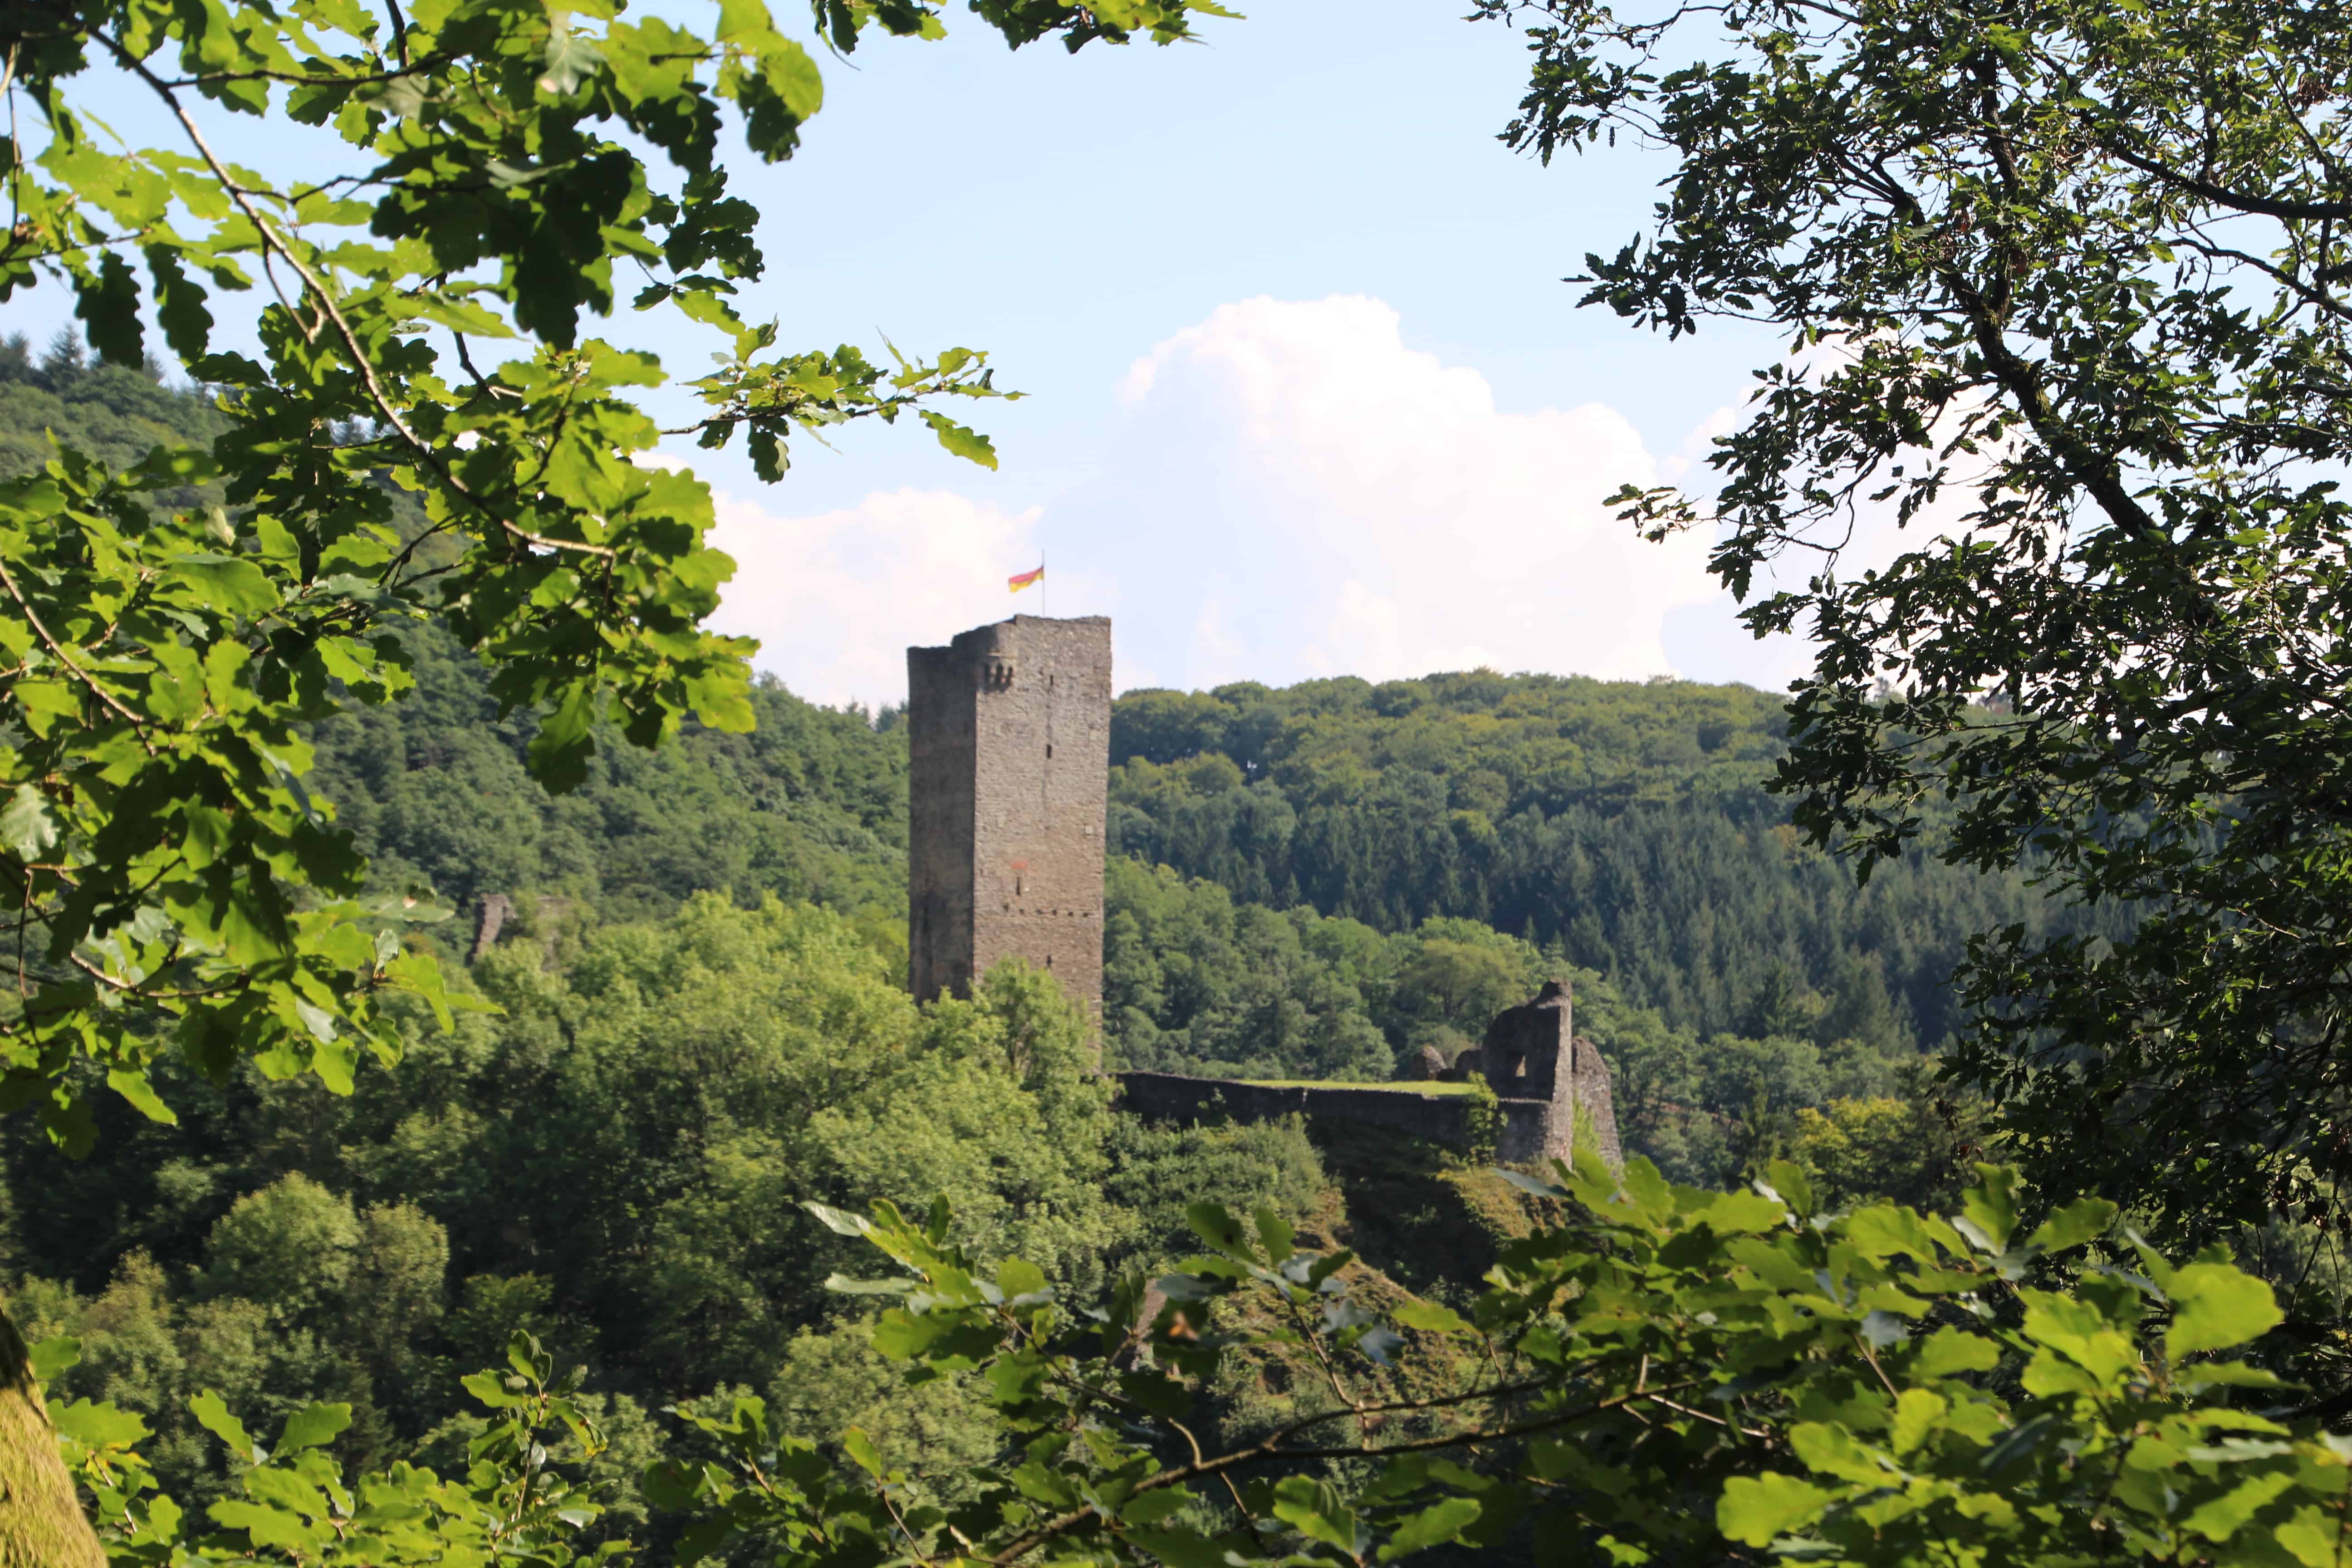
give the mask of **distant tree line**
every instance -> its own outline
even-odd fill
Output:
[[[1830,1037],[1897,1037],[1922,1050],[1940,1043],[1961,1021],[1947,982],[1969,931],[2011,923],[2048,931],[2060,918],[2018,871],[1989,876],[1944,865],[1922,850],[1881,867],[1866,885],[1803,839],[1763,783],[1787,746],[1780,700],[1744,687],[1623,682],[1480,671],[1381,683],[1339,678],[1276,689],[1245,681],[1208,692],[1131,691],[1113,710],[1110,841],[1117,851],[1221,884],[1241,901],[1310,909],[1396,932],[1439,916],[1479,921],[1606,975],[1677,1026],[1704,1032],[1789,1033],[1795,1016],[1759,1020],[1759,1008],[1828,1014]]]

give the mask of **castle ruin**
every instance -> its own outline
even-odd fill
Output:
[[[1622,1163],[1608,1070],[1594,1043],[1574,1033],[1571,989],[1564,980],[1548,980],[1532,1001],[1499,1013],[1490,1023],[1478,1047],[1465,1052],[1440,1077],[1458,1080],[1478,1073],[1507,1106],[1521,1100],[1544,1107],[1522,1141],[1537,1146],[1533,1160],[1569,1159],[1579,1115],[1588,1118],[1603,1158],[1612,1166]]]
[[[1111,689],[1111,627],[1107,617],[1057,619],[1021,616],[960,634],[946,647],[908,649],[910,810],[909,982],[916,999],[970,994],[973,981],[1002,959],[1017,956],[1051,973],[1098,1026],[1101,997],[1104,847]]]
[[[1099,1030],[1102,993],[1105,837],[1111,695],[1110,621],[1017,616],[962,633],[945,647],[908,649],[910,816],[909,985],[917,1000],[970,995],[973,982],[1000,960],[1017,957],[1052,974]],[[1607,1068],[1591,1041],[1574,1036],[1571,995],[1564,982],[1549,981],[1534,1000],[1496,1016],[1479,1045],[1453,1064],[1427,1060],[1420,1077],[1458,1080],[1478,1072],[1498,1098],[1495,1156],[1512,1164],[1569,1158],[1580,1116],[1593,1129],[1601,1152],[1613,1165],[1621,1159]],[[1259,1120],[1292,1114],[1381,1128],[1458,1149],[1473,1140],[1474,1103],[1465,1095],[1349,1084],[1281,1086],[1128,1070],[1118,1074],[1122,1107],[1152,1120]]]
[[[1573,1035],[1572,995],[1565,981],[1551,980],[1532,1001],[1496,1015],[1481,1042],[1447,1067],[1441,1060],[1423,1078],[1460,1083],[1475,1073],[1484,1078],[1496,1095],[1501,1125],[1494,1130],[1494,1157],[1505,1163],[1526,1165],[1571,1158],[1579,1121],[1591,1126],[1599,1152],[1612,1168],[1622,1163],[1608,1070],[1592,1041]],[[1443,1146],[1462,1148],[1473,1141],[1474,1103],[1463,1094],[1402,1092],[1397,1088],[1340,1084],[1272,1085],[1130,1071],[1118,1073],[1121,1107],[1151,1120],[1195,1122],[1225,1119],[1252,1122],[1297,1114],[1313,1121],[1343,1121],[1391,1131]]]

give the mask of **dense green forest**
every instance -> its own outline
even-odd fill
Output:
[[[1474,919],[1559,952],[1570,963],[1603,973],[1675,1025],[1701,1032],[1784,1033],[1788,1004],[1828,1016],[1822,1031],[1933,1047],[1957,1023],[1945,982],[1969,932],[2014,921],[2040,930],[2051,912],[2021,878],[1985,879],[1920,856],[1882,868],[1860,888],[1843,865],[1800,840],[1785,805],[1763,787],[1785,745],[1781,700],[1750,689],[1662,680],[1643,684],[1477,671],[1380,684],[1341,678],[1275,689],[1246,682],[1205,693],[1129,692],[1114,710],[1111,843],[1129,855],[1219,883],[1240,900],[1354,918],[1385,931],[1409,931],[1432,916]]]
[[[7,1246],[19,1270],[11,1300],[33,1331],[78,1334],[85,1358],[67,1387],[151,1414],[157,1461],[201,1495],[214,1481],[184,1399],[208,1386],[265,1423],[315,1397],[352,1403],[354,1450],[379,1463],[430,1442],[467,1406],[457,1373],[493,1359],[519,1324],[600,1373],[622,1477],[644,1462],[647,1412],[670,1394],[747,1387],[816,1423],[857,1418],[892,1442],[952,1443],[963,1433],[953,1397],[904,1404],[824,1279],[856,1257],[796,1206],[805,1197],[852,1205],[946,1194],[976,1239],[1097,1286],[1121,1263],[1172,1247],[1189,1184],[1308,1209],[1324,1183],[1317,1157],[1295,1128],[1174,1132],[1113,1117],[1107,1081],[1087,1073],[1078,1023],[1039,976],[1007,976],[976,1001],[916,1009],[882,960],[839,915],[772,900],[750,911],[705,894],[661,921],[599,925],[560,963],[535,942],[507,943],[473,970],[480,996],[499,1011],[467,1015],[453,1037],[421,1027],[408,1058],[341,1099],[312,1085],[241,1080],[222,1096],[174,1084],[202,1111],[166,1130],[114,1113],[99,1160],[70,1163],[27,1139],[9,1144]]]
[[[352,1461],[455,1453],[471,1421],[455,1381],[523,1324],[594,1371],[623,1531],[651,1529],[633,1491],[666,1399],[750,1389],[811,1430],[860,1421],[890,1450],[942,1455],[991,1440],[967,1389],[903,1389],[865,1342],[862,1310],[821,1287],[851,1256],[794,1205],[948,1197],[981,1250],[1018,1252],[1085,1288],[1182,1247],[1185,1200],[1269,1203],[1421,1291],[1459,1293],[1527,1221],[1526,1203],[1470,1172],[1280,1126],[1172,1131],[1122,1118],[1084,1065],[1078,1025],[1034,976],[1003,974],[978,1000],[917,1008],[904,995],[905,747],[898,712],[824,710],[763,681],[748,736],[694,728],[657,752],[606,745],[577,791],[551,797],[524,772],[532,714],[499,714],[478,664],[433,625],[407,634],[414,692],[316,725],[311,785],[389,889],[430,890],[452,913],[426,932],[478,1005],[445,1035],[416,1007],[400,1064],[362,1072],[352,1097],[245,1069],[224,1087],[168,1068],[176,1128],[103,1100],[99,1159],[75,1163],[20,1126],[0,1149],[0,1270],[27,1331],[83,1342],[59,1394],[114,1400],[156,1426],[149,1455],[182,1497],[213,1496],[227,1477],[185,1406],[205,1387],[264,1426],[316,1397],[352,1404]],[[1719,1181],[1777,1153],[1800,1156],[1832,1192],[1919,1196],[1950,1186],[1969,1116],[1927,1083],[1918,1047],[1946,1024],[1931,974],[1966,923],[2032,900],[1934,868],[1884,876],[1862,895],[1794,838],[1756,784],[1780,744],[1772,700],[1747,690],[1483,675],[1127,696],[1117,706],[1104,1024],[1111,1062],[1214,1075],[1384,1079],[1423,1044],[1451,1054],[1550,973],[1576,978],[1580,1025],[1610,1057],[1625,1140],[1680,1180]],[[58,348],[40,357],[0,346],[0,461],[38,463],[52,428],[127,464],[147,442],[207,428],[202,398]],[[473,959],[474,910],[491,892],[516,903],[495,947]],[[1243,1421],[1259,1395],[1236,1384],[1227,1411]]]
[[[1781,746],[1778,702],[1748,688],[1598,682],[1479,671],[1374,686],[1360,680],[1129,693],[1116,703],[1106,952],[1105,1052],[1113,1064],[1249,1077],[1382,1079],[1424,1043],[1451,1054],[1475,1039],[1486,1017],[1553,972],[1580,975],[1581,1018],[1638,1084],[1648,1080],[1637,1039],[1673,1040],[1675,1057],[1703,1064],[1740,1042],[1794,1041],[1853,1070],[1801,1073],[1764,1098],[1778,1110],[1881,1089],[1949,1023],[1939,979],[1963,931],[1991,917],[2038,918],[2030,891],[1930,863],[1885,868],[1860,890],[1837,863],[1801,844],[1760,782]],[[436,936],[446,958],[467,957],[479,898],[502,892],[520,901],[507,939],[573,944],[599,924],[665,919],[698,892],[819,904],[844,915],[889,965],[904,963],[905,751],[898,712],[818,708],[766,679],[754,692],[758,728],[740,737],[695,727],[657,752],[606,744],[576,792],[551,797],[524,771],[534,716],[499,713],[480,666],[435,626],[418,625],[406,638],[415,688],[395,705],[358,709],[314,728],[315,784],[388,889],[428,889],[455,910]],[[37,360],[19,339],[0,346],[0,453],[19,465],[40,460],[53,427],[125,464],[149,441],[209,428],[205,399],[132,371],[95,365],[63,338]],[[1654,1104],[1725,1121],[1754,1109],[1693,1079],[1628,1095],[1630,1132],[1646,1142]]]

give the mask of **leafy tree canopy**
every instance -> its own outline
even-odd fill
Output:
[[[0,1189],[0,1280],[28,1340],[75,1339],[79,1361],[55,1376],[53,1398],[105,1402],[147,1424],[151,1471],[190,1508],[217,1499],[231,1479],[187,1401],[211,1388],[258,1428],[322,1400],[349,1409],[335,1453],[362,1468],[463,1450],[471,1415],[457,1377],[528,1330],[563,1364],[594,1368],[578,1393],[611,1445],[595,1468],[624,1532],[645,1524],[635,1483],[670,1403],[749,1389],[812,1430],[860,1421],[889,1452],[934,1446],[981,1460],[992,1451],[985,1414],[954,1385],[910,1393],[865,1342],[866,1303],[824,1289],[828,1275],[857,1265],[856,1250],[795,1205],[953,1203],[970,1246],[990,1256],[1024,1255],[1088,1293],[1121,1268],[1162,1267],[1184,1247],[1183,1205],[1203,1195],[1302,1216],[1337,1196],[1306,1137],[1294,1127],[1150,1129],[1110,1111],[1110,1084],[1091,1073],[1080,1016],[1040,973],[1002,970],[971,999],[916,1007],[885,958],[840,914],[771,901],[750,910],[707,893],[660,921],[602,923],[574,936],[503,942],[467,973],[499,1011],[467,1013],[445,1035],[412,1000],[396,1005],[415,1037],[402,1058],[338,1096],[314,1080],[271,1083],[247,1062],[224,1091],[176,1063],[157,1070],[181,1117],[168,1128],[102,1104],[100,1155],[76,1163],[23,1133],[9,1142]]]
[[[1508,140],[1547,156],[1632,137],[1674,158],[1654,225],[1614,254],[1587,258],[1588,300],[1675,336],[1717,317],[1765,321],[1785,331],[1789,356],[1763,371],[1747,422],[1716,445],[1714,494],[1627,493],[1643,527],[1719,529],[1714,565],[1760,631],[1801,625],[1822,639],[1817,668],[1797,695],[1780,779],[1804,827],[1873,863],[1916,839],[1937,798],[1950,802],[1949,858],[1992,871],[2032,866],[2060,898],[2144,915],[2126,934],[1989,926],[1969,949],[1961,992],[1976,1016],[1956,1066],[1996,1098],[2011,1135],[2052,1183],[2134,1195],[2188,1233],[2295,1204],[2344,1219],[2347,965],[2347,551],[2352,511],[2337,483],[2348,434],[2345,80],[2352,46],[2333,7],[2247,3],[1829,5],[1780,1],[1696,8],[1488,0],[1482,11],[1525,24],[1534,71]],[[1850,547],[1891,517],[1910,531],[1893,562],[1869,566]]]
[[[2114,1205],[2084,1198],[2032,1226],[2014,1172],[1985,1165],[1948,1218],[1890,1204],[1825,1212],[1802,1171],[1783,1163],[1746,1192],[1672,1187],[1638,1159],[1618,1178],[1592,1158],[1531,1187],[1584,1217],[1529,1235],[1465,1307],[1368,1299],[1345,1254],[1318,1247],[1272,1206],[1244,1218],[1214,1201],[1192,1205],[1196,1251],[1152,1288],[1132,1274],[1102,1297],[1070,1292],[1024,1258],[981,1259],[953,1243],[950,1208],[811,1211],[874,1259],[835,1289],[883,1304],[872,1342],[922,1385],[968,1377],[1000,1439],[979,1464],[931,1448],[899,1461],[855,1425],[824,1445],[780,1429],[756,1395],[681,1410],[682,1441],[645,1472],[646,1498],[688,1523],[667,1562],[732,1561],[848,1568],[895,1562],[1364,1568],[1440,1549],[1667,1564],[1792,1558],[1838,1564],[2333,1563],[2347,1527],[2347,1439],[2279,1402],[2293,1392],[2266,1363],[2281,1312],[2269,1287],[2215,1255],[2179,1264],[2116,1226]],[[156,1487],[138,1451],[145,1424],[103,1402],[66,1407],[66,1447],[105,1522],[112,1563],[428,1563],[474,1552],[557,1564],[583,1560],[598,1508],[578,1478],[609,1440],[534,1338],[516,1335],[505,1367],[464,1380],[489,1413],[460,1478],[410,1465],[356,1478],[320,1448],[351,1417],[341,1405],[305,1405],[265,1445],[214,1394],[191,1401],[203,1425],[243,1463],[237,1491],[194,1514]],[[1290,1387],[1285,1408],[1240,1433],[1207,1427],[1202,1396],[1236,1366]],[[77,1347],[52,1343],[44,1362],[69,1366]]]

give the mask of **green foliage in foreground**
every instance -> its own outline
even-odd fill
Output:
[[[1170,1300],[1150,1323],[1066,1312],[1031,1270],[975,1277],[933,1218],[827,1216],[872,1238],[908,1276],[869,1286],[905,1293],[881,1337],[916,1367],[982,1366],[1014,1443],[994,1496],[954,1514],[921,1510],[921,1477],[888,1478],[911,1553],[1122,1562],[1388,1561],[1446,1541],[1489,1548],[1532,1540],[1539,1552],[1595,1546],[1617,1560],[1720,1560],[1728,1543],[1833,1563],[2205,1561],[2222,1555],[2333,1562],[2352,1447],[2284,1414],[2282,1384],[2256,1364],[2205,1358],[2254,1342],[2281,1321],[2268,1288],[2215,1257],[2177,1268],[2113,1224],[2114,1205],[2084,1199],[2027,1229],[2012,1173],[1988,1167],[1948,1221],[1889,1205],[1822,1214],[1795,1167],[1747,1193],[1672,1188],[1638,1160],[1620,1180],[1589,1158],[1547,1194],[1576,1202],[1582,1218],[1514,1247],[1467,1314],[1418,1304],[1381,1321],[1333,1288],[1344,1258],[1302,1252],[1276,1215],[1247,1225],[1210,1205],[1194,1212],[1205,1251],[1160,1284]],[[1187,1380],[1246,1346],[1288,1345],[1322,1376],[1328,1399],[1244,1445],[1197,1453],[1181,1429]],[[1401,1398],[1378,1396],[1363,1378],[1410,1342],[1458,1352],[1447,1384]],[[753,1483],[770,1522],[813,1529],[827,1516],[817,1500]],[[741,1479],[704,1470],[701,1483],[746,1516]],[[1122,1351],[1148,1342],[1152,1366],[1121,1371]]]
[[[1351,1296],[1346,1255],[1305,1249],[1282,1217],[1196,1203],[1190,1219],[1202,1248],[1148,1294],[1135,1274],[1087,1308],[1016,1258],[984,1268],[950,1239],[950,1212],[814,1210],[835,1231],[872,1245],[896,1269],[835,1288],[887,1302],[873,1342],[913,1380],[969,1379],[988,1391],[994,1451],[976,1470],[890,1462],[855,1427],[824,1445],[775,1430],[761,1400],[679,1414],[678,1452],[648,1471],[646,1494],[691,1521],[671,1561],[876,1563],[1372,1564],[1448,1545],[1643,1563],[1717,1563],[1751,1554],[1860,1565],[2262,1563],[2325,1568],[2352,1523],[2352,1442],[2294,1410],[2294,1391],[2262,1365],[2259,1342],[2282,1317],[2267,1286],[2214,1255],[2177,1266],[2116,1223],[2113,1205],[2084,1198],[2029,1225],[2013,1173],[1986,1166],[1948,1219],[1888,1205],[1824,1213],[1793,1166],[1743,1192],[1672,1187],[1638,1159],[1618,1178],[1590,1157],[1540,1189],[1572,1216],[1515,1245],[1466,1312],[1419,1301],[1383,1313]],[[507,1373],[467,1380],[502,1415],[476,1443],[462,1482],[404,1468],[349,1485],[313,1448],[342,1416],[312,1407],[201,1521],[140,1488],[135,1425],[91,1406],[69,1411],[68,1450],[100,1502],[114,1563],[196,1564],[207,1552],[278,1564],[467,1563],[498,1499],[509,1560],[569,1563],[560,1527],[591,1523],[530,1428],[567,1425],[575,1456],[598,1441],[524,1337]],[[1255,1357],[1300,1374],[1292,1411],[1233,1442],[1204,1438],[1192,1423],[1201,1391],[1223,1365]],[[251,1445],[213,1401],[201,1414],[235,1447]],[[1412,1387],[1388,1375],[1403,1355],[1427,1369]]]
[[[89,1494],[111,1564],[194,1566],[228,1556],[297,1564],[480,1564],[519,1563],[543,1568],[625,1557],[628,1548],[615,1541],[582,1552],[579,1532],[604,1512],[590,1493],[549,1466],[550,1448],[561,1444],[580,1460],[593,1460],[605,1450],[604,1436],[573,1396],[578,1373],[561,1378],[535,1338],[519,1331],[510,1342],[507,1368],[468,1375],[465,1386],[494,1416],[468,1447],[467,1469],[450,1479],[406,1463],[345,1483],[343,1468],[327,1449],[352,1419],[348,1405],[316,1403],[292,1414],[273,1444],[257,1441],[215,1394],[207,1391],[188,1401],[193,1414],[238,1466],[240,1496],[215,1502],[197,1519],[159,1489],[138,1447],[150,1435],[137,1415],[79,1400],[55,1415],[66,1460]],[[36,1350],[52,1371],[73,1366],[80,1347],[70,1340],[55,1340]]]
[[[755,679],[749,692],[756,726],[746,735],[685,723],[676,742],[651,752],[623,744],[601,744],[574,790],[553,795],[530,773],[530,749],[541,728],[537,709],[502,711],[488,668],[443,626],[427,621],[398,630],[412,685],[398,703],[353,707],[304,729],[316,756],[308,784],[367,861],[370,887],[396,894],[423,885],[464,910],[485,892],[593,903],[598,918],[628,920],[666,914],[696,890],[730,890],[748,903],[764,893],[835,906],[886,936],[905,916],[906,749],[893,713],[825,709],[797,700],[770,678]],[[126,468],[157,445],[211,441],[231,423],[201,389],[167,385],[155,372],[91,363],[73,338],[63,334],[37,358],[19,339],[0,341],[0,473],[37,472],[52,455],[51,437]],[[400,525],[413,532],[425,525],[407,497],[392,496]],[[462,921],[444,927],[444,958],[463,955]],[[216,502],[217,490],[186,498]]]

